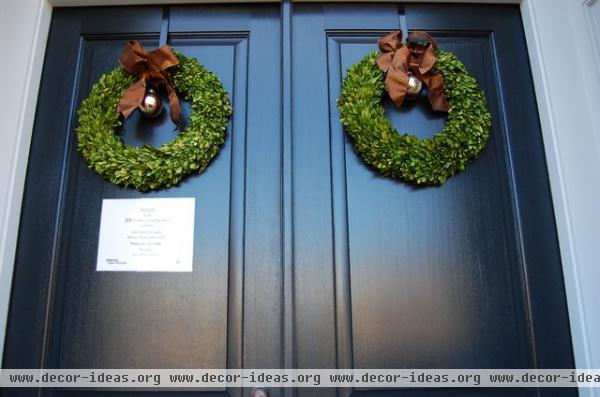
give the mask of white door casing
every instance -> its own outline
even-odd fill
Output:
[[[600,311],[595,307],[600,300],[600,289],[595,286],[600,280],[600,148],[600,0],[482,0],[464,1],[475,3],[519,3],[521,9],[541,122],[561,252],[576,364],[578,368],[600,368]],[[38,91],[53,6],[68,6],[185,3],[203,3],[195,0],[15,0],[0,0],[0,49],[10,55],[11,63],[0,64],[0,75],[5,76],[0,103],[0,119],[4,124],[0,154],[0,356],[2,356],[21,206],[36,104]],[[580,389],[581,396],[599,397],[599,389]]]

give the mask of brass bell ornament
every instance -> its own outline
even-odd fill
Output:
[[[139,108],[142,114],[146,117],[150,118],[154,118],[158,116],[162,113],[162,102],[159,95],[154,88],[148,88],[140,105],[139,104]]]
[[[419,95],[422,89],[422,82],[419,78],[412,74],[410,74],[408,78],[407,88],[406,93],[406,98],[412,100],[416,99]]]

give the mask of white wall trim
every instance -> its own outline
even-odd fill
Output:
[[[520,3],[531,63],[543,134],[562,257],[576,363],[578,368],[600,368],[600,311],[596,308],[600,298],[600,240],[600,110],[600,37],[596,36],[590,12],[591,7],[600,7],[596,0],[473,0],[468,2],[491,3]],[[0,75],[9,75],[0,100],[0,119],[5,127],[0,155],[0,342],[4,339],[22,198],[37,96],[52,8],[56,6],[191,3],[202,3],[207,1],[189,0],[24,0],[11,2],[0,0],[0,48],[12,54],[14,61],[10,66],[0,65]],[[600,397],[600,389],[581,389],[581,396]],[[0,346],[1,358],[3,342]]]
[[[590,367],[592,360],[586,323],[585,304],[581,291],[577,262],[576,244],[574,240],[575,235],[572,224],[568,191],[562,164],[559,127],[559,113],[554,113],[558,105],[553,99],[552,75],[548,69],[547,62],[551,61],[548,54],[548,49],[543,47],[541,28],[538,20],[546,17],[535,13],[534,1],[525,1],[521,8],[528,46],[543,134],[558,231],[561,248],[565,285],[568,292],[568,301],[574,352],[577,367]],[[561,30],[559,34],[565,33]],[[589,396],[595,395],[591,392]]]
[[[600,300],[600,294],[597,284],[600,279],[600,245],[597,240],[599,235],[600,215],[600,154],[598,142],[600,87],[593,47],[596,39],[587,28],[584,8],[590,5],[572,1],[550,0],[526,0],[521,3],[523,22],[527,40],[543,135],[559,237],[576,365],[580,368],[600,368],[600,313],[596,305]],[[599,396],[599,389],[581,389],[580,396]]]
[[[593,7],[600,7],[597,3],[597,0],[584,0],[583,5],[585,6],[584,9],[585,16],[587,29],[590,36],[592,40],[593,45],[590,50],[594,53],[597,64],[600,64],[600,37],[597,37],[594,30],[595,26],[598,30],[597,24],[600,23],[600,20],[594,21],[592,14],[588,11]],[[597,70],[597,73],[600,74],[600,70]]]
[[[10,294],[22,199],[38,92],[51,17],[52,7],[44,0],[21,0],[13,2],[5,1],[0,2],[0,47],[6,53],[11,54],[11,62],[0,63],[0,75],[11,76],[3,81],[3,93],[0,97],[0,118],[5,129],[2,134],[3,144],[0,148],[0,342],[0,360],[3,356],[3,351]]]
[[[587,54],[591,51],[594,55],[594,60],[588,59],[587,65],[589,69],[584,72],[590,74],[592,81],[587,87],[588,107],[593,118],[595,115],[596,137],[596,141],[597,147],[600,152],[600,131],[597,129],[600,124],[600,112],[596,111],[600,108],[600,97],[597,92],[592,91],[600,85],[600,2],[596,0],[585,0],[583,3],[584,7],[579,7],[575,9],[575,13],[583,14],[585,19],[587,32],[583,32],[583,28],[579,27],[585,37],[591,37],[590,47],[585,43],[577,43],[579,52],[583,54],[584,60],[587,58]]]

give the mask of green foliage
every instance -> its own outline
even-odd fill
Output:
[[[341,119],[346,131],[353,141],[356,152],[361,156],[365,163],[385,176],[419,185],[438,185],[443,183],[447,178],[464,169],[471,159],[475,158],[485,145],[489,137],[491,118],[484,96],[475,79],[469,75],[464,65],[452,53],[438,50],[435,68],[444,77],[445,83],[444,87],[449,106],[448,118],[444,129],[429,139],[420,139],[414,135],[398,133],[384,114],[384,109],[380,102],[384,89],[384,77],[376,62],[377,52],[371,53],[349,68],[337,104],[341,114]]]
[[[180,64],[168,70],[179,96],[190,103],[192,111],[187,128],[172,141],[158,148],[149,146],[135,147],[125,145],[115,132],[122,123],[117,107],[123,91],[136,80],[120,67],[103,75],[79,108],[79,124],[76,130],[78,141],[77,147],[91,168],[110,181],[123,187],[132,187],[140,191],[145,191],[169,187],[175,185],[185,176],[193,172],[202,173],[224,144],[227,131],[227,124],[232,112],[227,93],[216,75],[206,70],[197,60],[175,52]]]

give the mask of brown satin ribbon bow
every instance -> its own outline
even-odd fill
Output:
[[[402,30],[397,30],[379,39],[378,43],[381,53],[377,58],[378,67],[386,74],[385,85],[391,99],[397,106],[401,105],[405,97],[410,73],[414,74],[427,86],[430,104],[434,110],[447,112],[449,107],[443,90],[444,80],[440,73],[434,73],[432,69],[436,61],[436,55],[437,43],[428,33],[420,31],[414,31],[409,34],[406,45],[402,43]]]
[[[181,112],[179,100],[172,82],[166,70],[171,67],[179,63],[169,46],[165,45],[157,49],[150,52],[146,52],[142,45],[137,41],[129,41],[128,45],[124,48],[119,60],[124,69],[129,73],[139,77],[137,81],[123,92],[120,102],[118,106],[118,111],[126,118],[141,104],[146,93],[146,88],[149,80],[160,86],[165,85],[169,99],[170,115],[173,122],[178,126]]]

